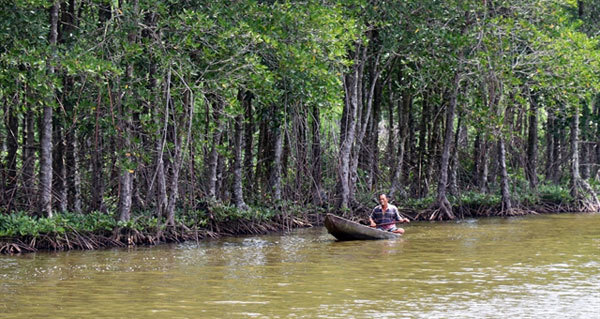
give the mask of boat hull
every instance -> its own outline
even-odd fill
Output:
[[[327,214],[325,218],[324,224],[329,233],[337,239],[341,241],[354,240],[369,240],[392,239],[400,237],[400,234],[390,232],[381,230],[363,225],[346,219],[332,214]]]

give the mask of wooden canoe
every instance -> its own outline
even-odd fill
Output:
[[[329,233],[337,239],[341,241],[352,240],[367,240],[388,239],[392,239],[400,237],[400,234],[390,232],[381,230],[360,224],[346,219],[332,214],[327,214],[324,221],[324,224]]]

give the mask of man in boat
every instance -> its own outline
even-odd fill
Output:
[[[388,203],[388,199],[386,194],[380,194],[379,199],[380,205],[376,206],[371,213],[369,217],[370,225],[372,227],[376,227],[380,229],[400,234],[404,233],[404,228],[397,228],[395,224],[398,223],[410,223],[409,219],[401,217],[397,207]]]

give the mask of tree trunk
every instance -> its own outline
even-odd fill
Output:
[[[527,162],[526,173],[529,184],[531,189],[536,189],[538,184],[537,171],[537,161],[538,145],[537,141],[538,123],[538,93],[534,92],[530,97],[530,103],[529,122],[528,131],[527,154]]]
[[[526,164],[527,158],[526,147],[522,138],[525,134],[521,133],[524,126],[523,123],[524,122],[523,117],[524,112],[518,109],[522,108],[516,107],[515,92],[510,92],[508,96],[508,106],[505,111],[504,121],[507,132],[511,132],[510,136],[505,141],[505,145],[507,153],[507,166],[519,170],[523,167],[523,171],[527,170]]]
[[[577,106],[575,106],[573,112],[573,116],[571,124],[571,194],[580,210],[593,212],[600,211],[600,202],[594,191],[586,181],[581,178],[579,167],[579,110]]]
[[[457,71],[454,76],[451,92],[446,113],[446,126],[444,136],[444,141],[440,164],[436,203],[434,205],[434,212],[430,216],[430,220],[435,218],[440,219],[454,219],[455,215],[452,211],[452,207],[448,200],[446,195],[447,191],[448,176],[448,172],[450,157],[450,153],[454,136],[453,131],[455,111],[456,109],[459,85],[459,72]]]
[[[29,210],[34,210],[35,203],[33,202],[32,198],[34,198],[35,172],[34,165],[35,167],[35,116],[30,107],[26,103],[27,109],[23,122],[24,132],[23,131],[22,156],[22,184],[23,194],[28,202],[26,208]],[[26,93],[27,89],[25,89]]]
[[[545,170],[546,180],[552,181],[554,182],[555,159],[554,156],[555,143],[558,143],[554,137],[555,118],[554,113],[551,109],[548,113],[546,124],[546,161]]]
[[[156,168],[156,195],[157,199],[156,206],[156,216],[166,216],[167,202],[168,204],[166,185],[165,167],[164,156],[164,147],[165,141],[164,137],[157,139],[156,148],[157,153]]]
[[[255,96],[250,92],[245,90],[244,97],[244,104],[243,104],[245,113],[244,116],[244,140],[243,144],[244,146],[244,172],[247,184],[252,185],[254,178],[254,165],[253,158],[254,160],[253,147],[253,137],[255,129],[252,100]]]
[[[216,198],[222,199],[225,198],[223,191],[225,190],[223,187],[224,179],[225,163],[226,157],[224,156],[219,155],[217,161],[216,176],[217,182],[216,180],[215,188]],[[221,136],[221,137],[220,143],[224,143],[222,142],[227,139],[227,135],[225,134]]]
[[[17,192],[17,152],[19,148],[19,120],[17,116],[17,103],[20,103],[15,99],[13,99],[12,104],[7,107],[8,114],[5,115],[6,123],[6,162],[5,166],[6,176],[6,187],[4,191],[4,199],[2,203],[6,209],[6,212],[11,212],[15,204]]]
[[[454,139],[449,167],[449,191],[451,195],[457,196],[459,195],[458,178],[458,157],[459,141],[460,135],[462,131],[462,115],[460,112],[459,114],[456,131]]]
[[[478,187],[481,193],[488,193],[489,170],[489,158],[487,153],[490,148],[489,143],[485,137],[481,147],[482,152],[480,158],[481,169],[478,182]]]
[[[6,150],[7,152],[5,166],[5,177],[6,181],[3,198],[0,202],[5,208],[8,213],[12,211],[16,203],[17,187],[17,159],[19,130],[19,124],[17,114],[17,103],[20,102],[13,98],[11,105],[7,105],[5,117],[6,123]]]
[[[350,191],[349,202],[354,201],[358,176],[358,167],[360,154],[364,152],[362,148],[365,141],[367,129],[372,121],[374,105],[375,101],[376,89],[379,85],[381,73],[385,67],[381,67],[380,62],[381,52],[378,52],[370,68],[370,82],[364,88],[364,94],[362,89],[363,87],[362,81],[364,77],[364,67],[367,61],[367,48],[363,48],[360,66],[360,70],[357,87],[358,91],[357,100],[357,115],[359,116],[356,122],[357,128],[356,142],[351,152],[350,183]],[[374,144],[372,148],[378,147],[376,140],[372,141],[370,140],[365,143]],[[377,35],[374,31],[373,39],[377,42]],[[379,98],[376,102],[380,104]],[[365,151],[369,153],[369,148]],[[363,104],[366,104],[363,109]]]
[[[408,172],[413,170],[415,166],[416,161],[415,154],[417,154],[415,140],[416,142],[415,129],[415,115],[413,110],[414,104],[414,98],[411,93],[410,101],[408,105],[408,109],[407,130],[408,130],[407,137],[408,138],[405,144],[405,149],[406,155],[404,156],[405,160],[405,166],[409,168],[404,170],[405,172],[403,173],[404,177],[408,176]]]
[[[273,152],[272,144],[274,144],[271,126],[272,121],[273,121],[271,112],[273,108],[267,108],[262,110],[261,114],[256,118],[260,118],[259,127],[259,137],[256,156],[257,157],[254,183],[257,190],[259,189],[264,192],[268,191],[269,179],[269,174],[272,170]]]
[[[234,201],[236,208],[244,210],[248,208],[244,200],[243,194],[242,159],[242,154],[243,142],[242,133],[243,119],[241,115],[238,115],[235,119],[234,147],[234,170],[233,175],[234,179],[233,188]]]
[[[39,211],[46,214],[48,217],[52,217],[52,178],[53,174],[52,165],[52,141],[53,129],[52,122],[53,114],[52,101],[48,100],[44,106],[42,115],[40,145],[41,153],[40,157],[39,190]],[[56,0],[50,9],[50,24],[49,45],[54,48],[51,50],[55,52],[55,47],[57,43],[58,33],[58,15],[60,8],[60,3]],[[48,75],[51,79],[55,73],[54,66],[49,58],[48,63]]]
[[[581,198],[580,190],[578,186],[578,182],[581,178],[580,174],[579,155],[578,145],[579,143],[578,139],[579,131],[579,110],[575,107],[573,118],[571,124],[571,194],[573,198],[577,199]]]
[[[562,133],[560,127],[559,119],[553,110],[548,112],[547,129],[547,152],[546,175],[546,179],[551,181],[555,184],[560,183],[561,174],[562,152],[563,140],[561,137]]]
[[[559,184],[562,176],[562,172],[561,167],[563,163],[563,156],[564,148],[566,148],[566,142],[565,138],[561,135],[565,131],[555,126],[554,138],[555,142],[554,141],[553,156],[554,161],[552,169],[553,173],[552,178],[555,184]]]
[[[319,108],[317,104],[313,102],[312,109],[312,113],[311,130],[312,134],[311,157],[312,171],[311,169],[312,177],[312,202],[317,205],[321,205],[326,200],[323,196],[322,187],[322,173],[321,148],[320,129],[321,125]]]
[[[379,182],[379,122],[381,118],[381,97],[383,89],[381,81],[377,81],[374,94],[372,124],[371,129],[371,133],[369,136],[368,142],[371,147],[369,162],[369,172],[368,189],[371,191],[376,188]]]
[[[478,185],[479,178],[480,172],[480,161],[481,151],[480,153],[481,145],[481,136],[482,134],[478,131],[476,131],[476,133],[473,145],[473,168],[472,172],[471,183],[476,186]]]
[[[0,207],[6,207],[6,203],[10,202],[6,198],[7,193],[6,189],[6,182],[7,172],[5,167],[5,163],[4,159],[0,157],[0,194],[3,194],[0,198]],[[6,117],[8,113],[8,108],[5,97],[0,97],[0,100],[2,109],[2,113]],[[4,153],[7,152],[7,142],[0,134],[0,153]],[[4,130],[4,126],[0,125],[0,131]],[[0,123],[4,124],[5,121],[1,121]],[[8,127],[6,130],[8,135]]]
[[[483,133],[478,133],[475,138],[474,145],[474,160],[475,166],[474,171],[475,173],[473,182],[474,184],[480,192],[485,193],[488,191],[488,179],[489,165],[487,153],[488,149],[488,141]]]
[[[589,159],[591,151],[590,150],[590,146],[591,144],[589,140],[590,135],[589,131],[591,126],[590,125],[591,111],[588,103],[582,101],[583,105],[582,106],[583,109],[580,127],[581,134],[580,139],[583,143],[581,146],[580,166],[581,175],[582,179],[587,180],[590,176],[590,166],[591,162]]]
[[[64,131],[65,137],[65,167],[67,168],[65,174],[66,181],[67,201],[68,206],[66,208],[76,213],[82,213],[81,190],[81,178],[79,164],[79,146],[76,134],[77,130],[75,126],[76,122],[76,114],[74,108],[75,106],[72,100],[66,95],[63,99],[63,103],[66,115],[66,123]],[[66,93],[73,90],[73,85],[74,81],[72,77],[64,75],[63,78],[65,89],[62,91]],[[71,1],[70,5],[71,11],[73,5],[73,1]],[[72,118],[71,122],[68,118]]]
[[[401,191],[401,196],[404,197],[405,193],[402,188],[401,184],[403,172],[405,157],[406,142],[409,134],[408,130],[407,119],[410,113],[410,109],[412,102],[412,96],[406,92],[402,96],[402,101],[398,105],[398,131],[397,135],[398,139],[398,147],[397,151],[386,154],[388,156],[393,159],[394,166],[390,189],[388,194],[390,198],[393,198],[397,191]],[[395,154],[396,156],[391,156],[391,154]],[[390,130],[390,135],[393,135]]]
[[[426,164],[425,162],[426,158],[427,145],[427,137],[429,125],[429,92],[425,91],[423,94],[422,105],[422,109],[420,121],[419,134],[419,143],[418,154],[417,171],[418,171],[416,175],[417,179],[417,197],[424,197],[423,190],[424,172]]]
[[[494,131],[498,138],[497,149],[497,167],[500,178],[501,196],[502,206],[500,214],[511,215],[513,214],[513,210],[510,192],[510,184],[507,169],[507,165],[505,140],[503,134],[503,128],[512,124],[507,120],[511,117],[509,115],[510,109],[502,109],[501,102],[503,95],[503,83],[498,80],[496,75],[492,71],[488,76],[486,88],[487,89],[488,105],[498,118],[504,118],[502,125],[500,128]]]
[[[439,116],[435,116],[433,120],[433,127],[428,135],[428,140],[425,164],[426,165],[422,192],[422,196],[428,196],[430,188],[430,183],[432,183],[433,175],[438,162],[437,161],[441,156],[443,145],[441,137],[444,133],[441,131],[444,129],[443,122],[443,115]]]
[[[185,112],[184,116],[177,119],[173,102],[170,105],[174,120],[172,136],[173,134],[173,151],[174,155],[172,159],[169,190],[170,190],[167,207],[167,225],[174,226],[175,224],[175,210],[179,195],[179,178],[181,170],[183,166],[183,155],[190,142],[193,119],[194,100],[192,92],[188,90],[184,93],[184,99],[183,104]],[[185,140],[186,144],[184,147],[183,143],[183,134],[180,129],[178,129],[177,123],[184,123],[186,118],[188,120],[187,135]],[[168,101],[171,100],[169,95]]]
[[[70,124],[69,118],[74,117],[73,104],[72,100],[69,95],[73,94],[73,77],[63,72],[63,94],[61,99],[65,114],[64,120],[62,117],[56,118],[57,122],[65,124],[57,127],[56,134],[56,140],[59,146],[55,152],[54,161],[56,164],[55,176],[61,177],[54,183],[59,186],[56,190],[60,211],[65,211],[70,210],[73,212],[81,213],[80,181],[76,141],[74,137],[75,131],[74,127],[75,121],[73,120]],[[63,45],[72,43],[71,36],[76,24],[75,0],[67,0],[62,7],[60,19],[59,37],[58,41]]]
[[[294,185],[295,191],[295,200],[302,202],[309,197],[305,190],[305,186],[309,176],[308,161],[307,128],[308,124],[307,122],[308,116],[306,106],[300,104],[295,106],[292,111],[293,116],[292,123],[293,126],[291,138],[288,139],[293,150],[295,163],[296,164]]]
[[[596,119],[598,119],[596,124],[597,132],[595,137],[596,143],[595,142],[596,154],[596,160],[595,162],[596,172],[594,175],[597,181],[600,182],[600,94],[597,94],[595,100],[594,107],[595,111],[594,112]]]
[[[282,187],[281,178],[282,168],[283,142],[285,131],[282,126],[284,125],[280,123],[273,129],[275,140],[273,147],[273,164],[269,179],[269,183],[273,198],[277,202],[281,201],[282,197]]]
[[[3,194],[0,198],[0,207],[5,207],[9,201],[6,197],[9,195],[6,188],[7,181],[6,181],[8,173],[6,169],[5,164],[4,158],[0,158],[0,194]],[[0,122],[0,123],[4,125],[0,125],[0,131],[4,131],[6,124],[6,119],[9,113],[8,106],[6,101],[6,97],[0,97],[0,105],[2,109],[2,114],[5,120]],[[0,134],[0,153],[3,153],[7,152],[7,143],[8,135],[5,140]],[[6,131],[6,135],[10,134],[7,126]]]
[[[395,166],[390,189],[388,193],[389,198],[393,198],[397,191],[401,191],[401,196],[405,196],[403,190],[402,192],[401,179],[403,172],[405,148],[406,140],[406,136],[399,137],[398,148],[396,155]]]
[[[65,150],[64,127],[60,118],[56,114],[53,123],[53,140],[54,138],[53,147],[53,186],[52,186],[55,199],[55,209],[61,212],[67,211],[67,198],[66,177]]]
[[[503,137],[500,137],[498,143],[498,163],[500,171],[501,182],[502,206],[502,211],[511,214],[512,208],[511,198],[509,184],[509,179],[506,166],[506,155],[504,139]]]
[[[364,47],[360,56],[359,69],[358,77],[355,79],[356,83],[356,107],[355,130],[353,138],[354,140],[350,151],[349,176],[349,180],[348,184],[349,188],[348,203],[349,206],[354,203],[356,190],[356,186],[358,178],[358,174],[357,170],[358,166],[358,157],[361,151],[362,141],[364,141],[360,138],[361,132],[366,125],[363,121],[367,121],[370,116],[370,109],[365,108],[363,104],[365,91],[364,84],[364,71],[367,60],[367,48]]]
[[[213,123],[216,123],[216,126],[213,132],[212,137],[212,144],[207,163],[207,179],[208,181],[207,196],[213,199],[216,199],[217,173],[217,169],[219,157],[218,150],[218,145],[220,145],[221,137],[224,126],[224,122],[222,119],[223,106],[223,102],[219,100],[216,96],[212,102],[213,108]]]
[[[92,191],[91,189],[92,200],[91,209],[94,211],[106,212],[106,208],[103,200],[105,187],[104,176],[104,163],[102,151],[104,147],[104,140],[100,132],[100,122],[99,124],[100,117],[101,93],[99,92],[98,94],[95,123],[94,136],[91,153],[92,161],[91,160],[92,182]]]
[[[120,149],[125,153],[120,166],[118,167],[119,171],[119,200],[118,209],[119,221],[129,221],[131,217],[131,213],[133,189],[133,171],[130,167],[133,160],[131,152],[131,133],[132,121],[130,115],[123,110],[121,110],[119,125],[121,130],[121,133],[117,140],[120,141]],[[118,101],[119,109],[123,108],[122,101]]]
[[[280,179],[285,179],[288,177],[290,158],[291,156],[290,133],[287,127],[287,123],[286,126],[281,132],[282,135],[283,133],[282,142],[281,168],[280,175]],[[279,125],[284,125],[283,123]],[[283,184],[281,187],[283,188]]]
[[[163,216],[167,216],[168,199],[166,185],[167,187],[166,171],[168,171],[168,165],[165,161],[164,157],[166,153],[167,141],[169,126],[170,106],[169,108],[170,98],[171,69],[169,68],[166,75],[165,98],[165,104],[164,111],[162,115],[163,123],[160,123],[161,114],[159,105],[154,104],[154,114],[155,124],[158,129],[156,133],[156,173],[156,200],[157,198],[155,215],[159,217]]]
[[[344,114],[342,120],[341,142],[339,156],[338,177],[339,201],[337,206],[342,209],[348,209],[350,202],[350,194],[351,190],[350,179],[351,150],[354,142],[356,126],[356,121],[358,106],[358,93],[359,89],[358,85],[359,69],[357,65],[355,65],[352,73],[344,76],[345,101],[344,110]]]
[[[244,200],[243,191],[242,161],[242,152],[244,139],[243,138],[243,121],[244,119],[242,115],[238,115],[235,119],[234,130],[234,161],[233,176],[234,180],[233,185],[233,194],[235,206],[239,209],[245,210],[248,208]],[[240,90],[238,97],[245,110],[249,107],[245,104],[247,100],[244,93]]]
[[[178,134],[178,136],[175,136],[174,147],[175,148],[174,153],[173,162],[171,166],[170,182],[169,187],[170,192],[168,198],[166,215],[167,221],[167,225],[174,226],[175,224],[175,210],[177,202],[179,195],[179,177],[182,165],[182,156],[183,152],[182,147],[182,141],[181,134]]]
[[[131,217],[131,206],[132,208],[134,170],[129,166],[133,166],[134,158],[132,148],[131,138],[133,134],[133,124],[132,111],[125,109],[125,104],[122,99],[124,95],[129,98],[135,95],[132,87],[133,83],[134,66],[131,62],[127,67],[126,74],[127,90],[125,95],[121,94],[117,97],[118,107],[120,110],[120,127],[122,131],[120,138],[121,142],[121,150],[125,151],[125,158],[121,159],[126,163],[125,167],[120,167],[119,178],[120,183],[119,204],[118,209],[120,221],[129,221]],[[136,22],[132,29],[129,33],[127,37],[128,42],[132,44],[136,43],[137,33],[138,0],[133,0],[132,7],[134,18]]]
[[[388,154],[395,154],[395,147],[396,143],[399,139],[396,133],[396,130],[394,126],[394,114],[395,98],[394,93],[392,89],[392,81],[388,81],[388,92],[389,96],[388,105],[388,121],[387,125],[388,133],[388,139],[387,143],[386,152],[385,152],[388,156],[384,156],[384,164],[392,170],[396,165],[396,158]]]
[[[119,217],[119,221],[129,221],[131,217],[132,193],[132,180],[133,176],[125,167],[120,171],[119,178],[119,182],[120,186],[118,211]],[[129,146],[127,142],[125,142],[125,146]]]
[[[79,143],[74,130],[70,130],[67,134],[66,138],[67,142],[66,157],[66,164],[69,169],[67,171],[68,198],[68,202],[70,205],[69,210],[76,213],[82,213],[81,180],[79,158]]]

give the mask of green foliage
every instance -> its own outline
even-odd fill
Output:
[[[280,209],[264,206],[252,206],[245,210],[239,209],[232,205],[228,205],[221,203],[215,202],[210,205],[206,212],[202,213],[200,220],[204,223],[207,221],[207,215],[215,222],[219,223],[233,221],[243,221],[266,222],[274,218],[275,216],[284,212],[288,215],[301,215],[306,213],[307,211],[314,212],[318,211],[318,209],[314,209],[294,203],[286,201],[279,202]]]
[[[113,215],[94,212],[85,215],[72,213],[64,213],[56,214],[51,218],[41,217],[43,218],[33,217],[22,211],[17,213],[0,215],[0,237],[27,236],[38,237],[47,234],[63,234],[70,231],[87,232],[94,232],[101,233],[114,230],[113,229],[117,224]]]
[[[17,235],[23,236],[28,234],[32,234],[37,232],[37,223],[29,216],[24,212],[7,215],[4,214],[0,215],[0,237],[9,237]]]
[[[235,206],[220,203],[215,205],[210,208],[210,211],[213,217],[216,222],[222,222],[234,220],[245,219],[251,219],[253,216],[253,211],[249,210],[246,211],[237,209]]]
[[[594,178],[590,178],[588,181],[589,184],[596,193],[597,194],[599,194],[600,192],[600,180]]]
[[[538,190],[539,194],[539,198],[541,202],[556,204],[560,204],[569,203],[573,201],[573,199],[568,188],[560,185],[545,184],[540,185]]]
[[[292,111],[311,124],[307,110],[316,105],[320,109],[324,192],[334,193],[337,181],[340,119],[344,105],[343,76],[355,62],[353,55],[356,43],[368,48],[362,85],[365,93],[376,64],[387,67],[379,77],[387,84],[378,97],[384,97],[381,106],[388,114],[386,102],[393,107],[407,96],[413,103],[413,125],[426,117],[440,124],[436,133],[432,122],[418,129],[426,141],[408,141],[405,169],[409,171],[405,190],[414,189],[413,180],[429,186],[429,194],[435,191],[435,181],[421,179],[438,169],[439,147],[449,92],[455,88],[454,75],[460,73],[458,106],[470,137],[478,134],[490,144],[499,136],[507,137],[509,152],[520,153],[522,131],[527,124],[512,125],[507,108],[523,118],[533,92],[539,95],[540,128],[549,115],[556,116],[556,135],[566,132],[570,114],[600,91],[600,60],[597,1],[583,0],[586,10],[579,16],[576,0],[512,1],[440,1],[436,0],[380,1],[207,1],[76,1],[77,21],[60,25],[62,38],[56,46],[49,46],[49,1],[34,0],[1,1],[0,20],[0,102],[14,109],[20,124],[29,110],[38,116],[43,105],[55,106],[55,122],[80,141],[83,195],[89,204],[92,192],[92,159],[98,151],[106,187],[103,205],[116,212],[119,186],[114,177],[124,170],[134,172],[136,186],[156,185],[157,144],[170,177],[177,163],[183,161],[180,194],[192,189],[202,194],[201,167],[212,141],[210,136],[223,122],[223,142],[215,146],[223,160],[223,187],[227,187],[233,156],[231,119],[245,112],[236,95],[241,91],[251,91],[253,114],[244,121],[266,126],[253,129],[254,154],[264,151],[256,145],[259,137],[269,140],[279,127],[287,134],[286,159],[300,162],[309,157],[310,128],[290,123]],[[147,211],[135,213],[131,221],[116,223],[112,214],[58,214],[53,219],[34,218],[22,213],[1,216],[1,236],[63,233],[72,229],[79,231],[108,231],[117,226],[141,230],[162,227],[165,221],[152,213],[154,189],[146,190],[140,187],[141,196],[148,195]],[[272,202],[264,184],[249,195],[266,202],[244,211],[223,203],[211,203],[206,211],[184,211],[179,200],[176,221],[189,226],[236,220],[268,220],[281,213],[300,214],[316,207],[304,207],[293,201]],[[521,203],[571,201],[566,188],[542,184],[538,193],[529,191],[522,168],[509,167],[512,191]],[[455,205],[498,205],[499,196],[464,191],[459,198],[450,198]],[[292,163],[284,173],[284,189],[300,178],[304,194],[309,192],[313,181]],[[364,193],[366,172],[359,171],[357,201],[371,207],[374,195]],[[408,208],[425,209],[433,203],[433,197],[402,201]],[[294,153],[295,137],[303,136],[304,154]],[[597,111],[581,127],[599,125]],[[9,135],[3,120],[0,126],[2,144]],[[213,118],[215,101],[223,104],[223,111]],[[382,181],[391,173],[389,168],[382,168]],[[8,107],[3,106],[0,115],[7,119]],[[430,114],[422,114],[421,107],[427,103]],[[4,161],[8,153],[3,147],[0,160]],[[592,140],[595,133],[591,128],[586,140]],[[60,17],[65,19],[67,7],[63,7]],[[124,136],[131,140],[130,146],[122,142]],[[200,200],[189,195],[188,203]],[[185,108],[191,97],[192,110]],[[423,143],[423,154],[416,148]],[[25,166],[20,158],[17,167]]]
[[[422,210],[427,209],[432,206],[432,205],[435,201],[435,197],[433,196],[426,196],[428,197],[418,198],[408,198],[402,201],[401,206],[399,202],[397,206],[400,206],[417,210]]]
[[[470,207],[496,207],[501,204],[501,198],[499,195],[493,194],[484,193],[472,191],[468,191],[460,194],[460,196],[451,201],[458,205]]]

